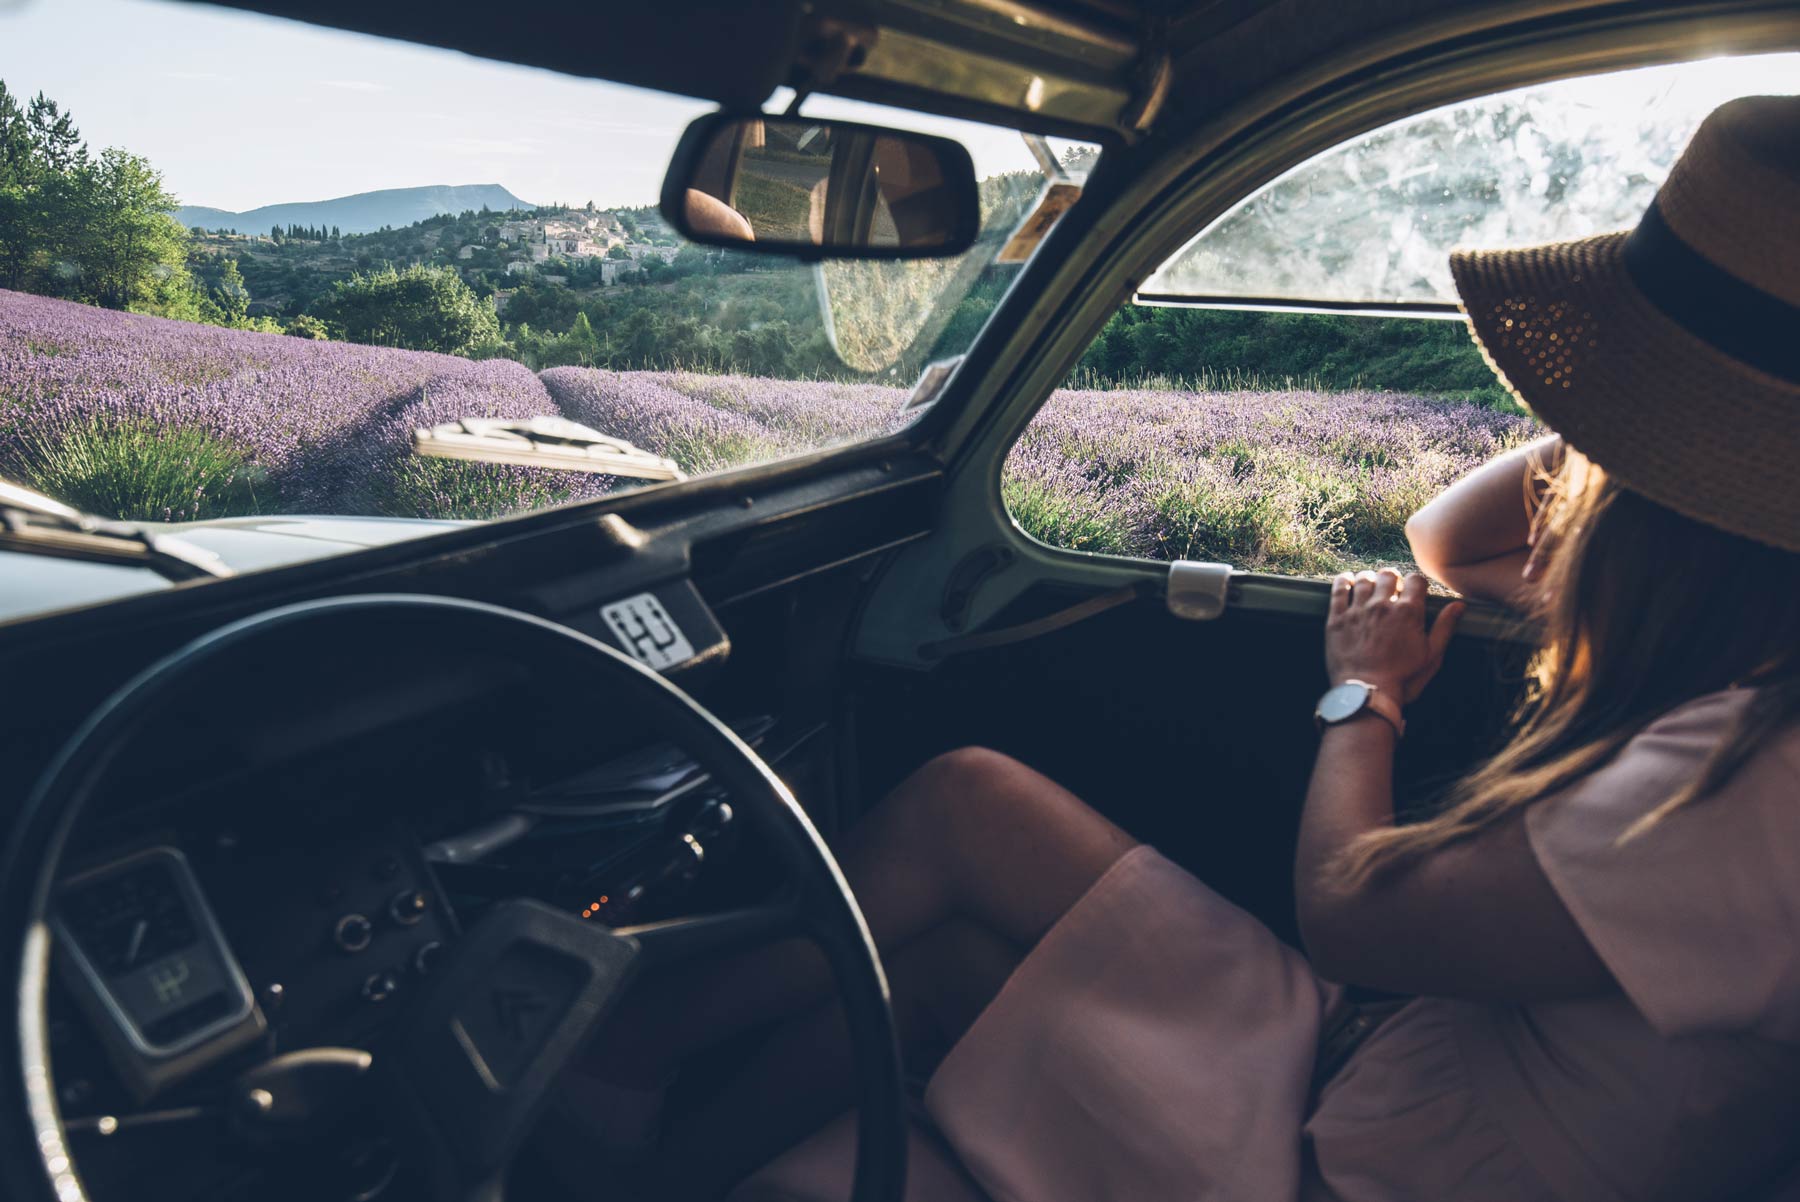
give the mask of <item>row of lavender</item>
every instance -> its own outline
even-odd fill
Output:
[[[412,428],[458,417],[560,414],[673,458],[691,473],[703,473],[897,429],[903,390],[879,386],[559,368],[536,375],[517,363],[328,343],[165,321],[0,291],[0,474],[108,516],[167,521],[243,512],[369,513],[416,517],[484,517],[599,495],[620,484],[606,477],[413,458],[407,453]],[[1329,571],[1347,564],[1404,558],[1400,527],[1411,508],[1469,466],[1529,436],[1529,421],[1474,407],[1382,394],[1063,391],[1035,419],[1008,460],[1003,491],[1020,525],[1046,541],[1079,549],[1159,557],[1214,558],[1284,570]]]

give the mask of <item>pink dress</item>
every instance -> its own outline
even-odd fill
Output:
[[[1145,1202],[1211,1199],[1325,1202],[1630,1202],[1759,1196],[1800,1153],[1800,729],[1774,737],[1719,791],[1621,846],[1620,833],[1697,773],[1749,694],[1734,690],[1697,699],[1656,720],[1601,771],[1527,812],[1529,837],[1541,867],[1624,991],[1581,1001],[1505,1006],[1420,997],[1382,1024],[1315,1098],[1309,1090],[1321,1022],[1341,992],[1256,921],[1146,846],[1126,854],[1046,935],[933,1076],[924,1101],[933,1123],[982,1193],[996,1202]],[[847,1177],[841,1130],[767,1168],[753,1180],[773,1196],[842,1200]],[[941,1202],[953,1195],[935,1159],[908,1198]]]

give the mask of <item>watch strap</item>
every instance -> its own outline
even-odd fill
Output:
[[[1356,682],[1364,684],[1369,691],[1365,703],[1365,708],[1375,713],[1387,721],[1394,729],[1397,737],[1403,738],[1405,733],[1405,721],[1402,708],[1398,700],[1389,693],[1366,682]]]

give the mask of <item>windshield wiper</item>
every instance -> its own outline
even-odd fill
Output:
[[[413,431],[413,453],[423,456],[590,472],[654,481],[685,480],[685,475],[674,461],[574,422],[552,416],[539,416],[524,420],[467,418]]]
[[[173,581],[232,576],[234,571],[210,551],[173,535],[149,533],[131,524],[91,516],[33,491],[0,479],[0,549],[150,569]]]

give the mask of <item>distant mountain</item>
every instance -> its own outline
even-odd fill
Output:
[[[173,215],[185,227],[199,226],[209,230],[234,229],[242,233],[267,233],[272,227],[294,225],[338,228],[345,234],[373,232],[384,226],[400,228],[432,216],[488,208],[496,211],[535,207],[498,184],[444,185],[380,190],[327,200],[269,205],[238,213],[204,206],[182,206]]]

